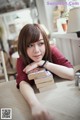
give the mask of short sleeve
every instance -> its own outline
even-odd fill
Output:
[[[21,57],[17,59],[16,70],[17,68],[17,77],[16,75],[17,88],[19,88],[19,85],[21,81],[25,81],[31,84],[32,84],[32,81],[29,80],[27,75],[24,71],[23,73],[23,70],[25,67],[24,63]]]
[[[73,68],[73,66],[64,56],[55,45],[53,46],[51,46],[51,50],[52,62],[56,64],[62,65],[70,68]]]

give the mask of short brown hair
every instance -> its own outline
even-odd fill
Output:
[[[44,30],[43,29],[39,24],[29,24],[25,25],[21,30],[18,38],[18,51],[19,55],[23,58],[25,65],[27,65],[31,63],[32,61],[28,56],[26,50],[29,44],[30,45],[32,43],[33,43],[39,40],[40,34],[41,33],[43,37],[44,42],[46,50],[45,49],[45,54],[43,58],[45,60],[51,61],[50,48],[48,37]]]

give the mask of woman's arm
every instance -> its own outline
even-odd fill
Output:
[[[60,65],[52,63],[47,61],[45,65],[44,66],[46,69],[59,76],[59,77],[68,79],[73,80],[74,78],[74,69],[73,68],[69,68],[65,66]]]
[[[30,109],[33,105],[38,104],[39,104],[39,102],[34,94],[34,92],[32,88],[27,82],[23,81],[21,81],[20,84],[20,91],[24,97],[27,101],[30,107]]]
[[[52,63],[47,61],[45,65],[44,64],[44,68],[45,68],[55,74],[62,78],[69,79],[69,80],[73,80],[74,78],[74,70],[75,69],[64,66]],[[45,61],[43,60],[39,61],[41,62],[33,62],[32,64],[25,67],[24,72],[27,73],[31,70],[35,68],[43,65]]]
[[[43,106],[44,105],[41,105],[36,96],[32,88],[27,82],[23,81],[21,81],[20,84],[20,91],[24,97],[25,99],[28,103],[30,107],[32,115],[34,119],[35,120],[39,119],[40,120],[53,120],[53,118]]]

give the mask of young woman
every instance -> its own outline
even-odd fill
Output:
[[[27,73],[32,70],[38,67],[43,67],[48,70],[52,72],[54,74],[58,75],[59,77],[71,80],[74,78],[74,72],[73,67],[70,63],[60,52],[54,45],[52,46],[49,45],[49,41],[47,36],[45,32],[41,27],[40,25],[36,24],[28,24],[24,26],[20,32],[18,40],[18,51],[20,56],[17,60],[17,86],[20,90],[21,93],[24,97],[28,103],[30,107],[32,115],[34,119],[35,120],[53,120],[52,116],[49,113],[41,104],[36,97],[34,92],[31,86],[32,84],[32,79],[30,82],[28,79]]]

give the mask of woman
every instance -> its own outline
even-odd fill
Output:
[[[43,67],[48,70],[62,78],[65,78],[71,80],[74,78],[74,72],[73,67],[67,59],[66,61],[66,59],[54,45],[52,46],[49,45],[49,41],[47,36],[45,32],[41,27],[40,25],[36,24],[28,24],[24,26],[20,32],[18,40],[18,51],[20,56],[17,60],[17,86],[20,90],[21,94],[23,95],[25,99],[28,103],[30,107],[32,115],[34,119],[35,120],[53,120],[52,116],[49,113],[41,104],[36,97],[34,92],[31,86],[32,85],[32,81],[29,81],[28,78],[27,73],[32,70],[38,67]]]

